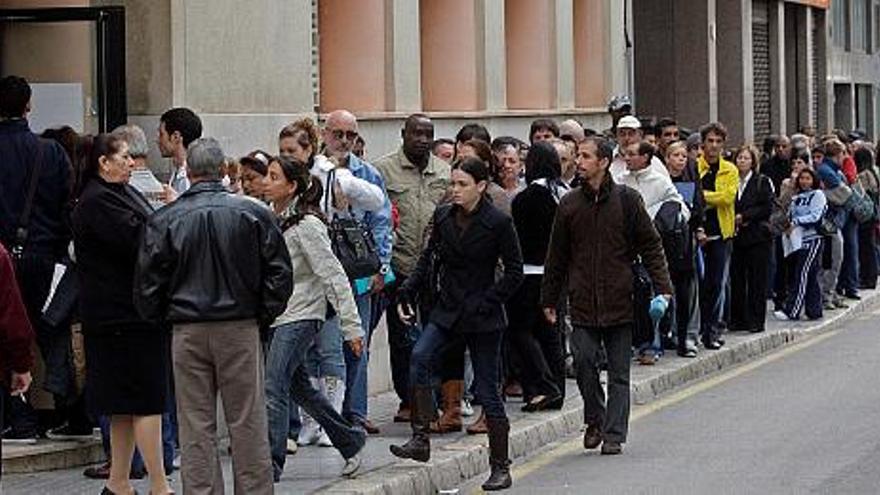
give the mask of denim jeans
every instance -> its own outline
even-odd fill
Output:
[[[368,388],[368,380],[369,344],[372,332],[370,323],[371,319],[372,299],[370,292],[355,298],[364,333],[364,346],[360,356],[356,357],[348,346],[343,346],[346,371],[346,385],[345,398],[343,404],[343,416],[350,421],[357,424],[362,424],[367,420]]]
[[[286,457],[286,444],[289,428],[289,410],[291,406],[291,397],[304,410],[319,423],[342,456],[347,459],[358,453],[366,442],[364,430],[354,427],[335,411],[325,396],[313,387],[303,364],[309,347],[314,342],[322,327],[322,322],[315,320],[305,320],[276,327],[267,358],[265,385],[270,448],[273,467],[274,479],[278,481],[283,470]]]
[[[842,230],[843,238],[843,258],[841,266],[840,273],[837,283],[837,290],[848,295],[857,294],[859,286],[859,253],[858,230],[859,224],[855,219],[854,215],[850,213]]]
[[[434,375],[439,368],[441,358],[449,347],[459,345],[462,340],[469,351],[474,369],[476,398],[482,406],[487,417],[495,419],[507,418],[500,392],[500,368],[502,331],[463,333],[439,327],[430,321],[424,328],[412,351],[410,373],[414,386],[431,386]]]
[[[323,327],[317,335],[307,352],[305,364],[309,375],[316,378],[330,376],[344,380],[346,375],[342,336],[338,316],[334,316],[323,323]]]
[[[704,341],[719,338],[721,331],[721,323],[724,311],[724,292],[727,284],[729,264],[731,251],[731,240],[716,239],[707,243],[703,247],[705,258],[705,272],[700,300],[701,308],[701,335]]]

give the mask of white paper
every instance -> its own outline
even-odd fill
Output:
[[[782,239],[782,244],[784,253],[784,257],[788,257],[791,254],[801,249],[803,245],[803,227],[797,225],[790,233],[783,236]]]
[[[164,192],[163,184],[159,181],[151,171],[145,169],[133,170],[129,180],[129,185],[140,192],[148,201],[152,207],[156,209],[161,208],[164,204],[161,199]]]
[[[66,265],[60,264],[54,264],[54,270],[53,275],[50,287],[50,291],[42,308],[41,312],[45,313],[54,297],[57,288],[67,268]]]

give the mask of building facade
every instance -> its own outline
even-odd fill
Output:
[[[529,122],[540,115],[563,119],[572,115],[597,130],[608,126],[605,106],[610,96],[628,92],[624,33],[625,2],[614,0],[385,0],[265,0],[257,3],[232,0],[134,0],[99,2],[83,0],[0,0],[2,8],[65,6],[124,5],[126,12],[126,73],[127,109],[131,120],[149,130],[156,129],[158,116],[171,106],[190,106],[202,116],[208,133],[218,137],[233,155],[241,155],[255,148],[274,150],[277,133],[283,125],[302,115],[318,116],[339,108],[351,109],[359,118],[369,157],[392,151],[399,143],[401,119],[411,112],[427,112],[436,120],[438,136],[452,136],[464,122],[476,120],[486,123],[493,135],[509,134],[524,138]],[[38,82],[82,81],[87,99],[94,92],[87,62],[73,67],[62,62],[89,59],[80,53],[90,50],[88,26],[4,26],[0,73],[19,73]]]

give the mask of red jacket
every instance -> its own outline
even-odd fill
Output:
[[[32,348],[34,333],[27,316],[26,310],[22,301],[10,256],[5,247],[0,242],[0,382],[5,382],[9,370],[22,373],[28,371],[32,368],[34,359]]]
[[[847,155],[844,159],[841,165],[841,170],[845,177],[849,185],[854,184],[857,178],[858,174],[857,167],[852,156]]]

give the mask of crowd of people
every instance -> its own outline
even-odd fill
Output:
[[[320,125],[305,117],[279,130],[276,153],[257,149],[240,158],[226,156],[216,139],[203,136],[201,119],[189,108],[173,108],[161,115],[156,142],[173,169],[163,183],[150,171],[146,133],[132,124],[92,137],[62,127],[34,135],[28,125],[31,91],[26,80],[9,75],[0,81],[0,360],[10,379],[4,395],[3,442],[34,443],[41,434],[56,439],[89,437],[100,424],[109,462],[86,470],[86,476],[107,479],[103,494],[133,493],[128,479],[150,477],[151,494],[171,493],[166,474],[181,468],[185,493],[210,493],[221,481],[216,423],[218,399],[228,427],[236,493],[270,493],[282,476],[287,456],[308,445],[333,446],[345,460],[342,476],[357,475],[367,437],[381,433],[368,417],[367,375],[371,337],[384,316],[388,334],[392,383],[400,402],[393,421],[411,423],[412,438],[390,448],[396,457],[428,462],[431,435],[464,430],[463,417],[482,411],[466,432],[488,435],[491,473],[484,490],[511,487],[507,399],[521,395],[524,413],[563,408],[568,374],[574,374],[584,403],[584,447],[619,455],[628,437],[630,364],[651,366],[669,350],[686,359],[724,347],[726,332],[763,332],[769,308],[779,320],[817,319],[859,298],[859,290],[877,286],[880,189],[873,145],[861,131],[768,136],[760,150],[748,144],[730,148],[725,125],[711,122],[692,132],[670,119],[637,118],[627,97],[615,97],[608,106],[613,125],[605,132],[585,128],[575,120],[535,119],[525,141],[512,136],[493,136],[480,123],[465,124],[453,138],[438,137],[429,116],[415,113],[403,122],[400,148],[372,162],[366,158],[356,116],[342,109],[327,114]],[[29,385],[33,340],[48,370],[41,386],[54,397],[55,416],[41,417],[24,398]],[[72,326],[80,326],[85,352],[84,381],[71,351]],[[608,373],[607,399],[599,380],[600,368]]]

